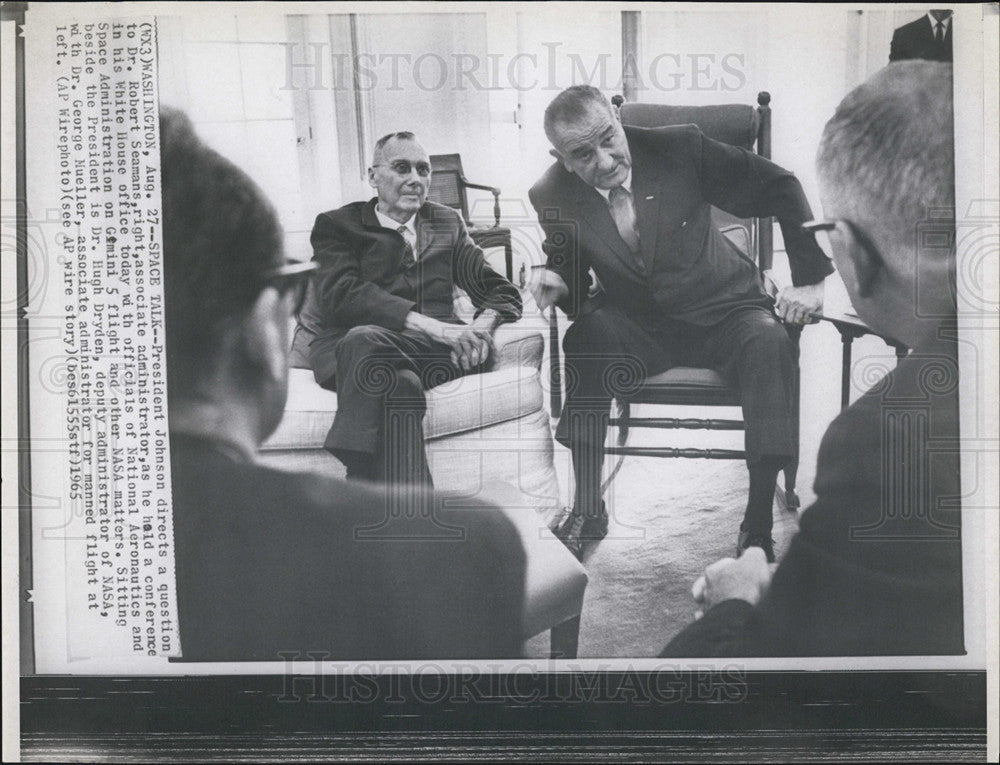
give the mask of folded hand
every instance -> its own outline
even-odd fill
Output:
[[[741,599],[755,606],[768,589],[773,571],[772,567],[768,564],[764,551],[758,547],[749,547],[739,559],[724,558],[707,567],[703,576],[696,580],[692,588],[692,597],[705,611],[724,600]]]

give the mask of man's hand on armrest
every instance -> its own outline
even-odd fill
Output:
[[[485,332],[482,326],[449,324],[412,310],[406,316],[404,324],[405,328],[421,332],[430,339],[449,347],[451,351],[451,362],[468,373],[485,362],[489,358],[492,345],[492,338],[490,332]]]
[[[752,605],[756,605],[766,592],[770,584],[773,570],[768,564],[763,550],[758,547],[749,547],[739,559],[724,558],[707,567],[703,576],[696,580],[692,588],[692,596],[703,612],[724,601],[734,599],[743,600]]]
[[[825,280],[811,285],[791,286],[778,290],[775,296],[775,312],[780,320],[789,324],[801,325],[818,321],[817,315],[821,315],[824,301],[824,290]]]
[[[556,304],[569,295],[569,288],[561,276],[546,268],[537,267],[532,269],[531,281],[529,286],[535,302],[539,309],[543,311]]]

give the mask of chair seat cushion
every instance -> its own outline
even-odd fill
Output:
[[[636,403],[686,404],[684,403],[728,405],[739,406],[739,391],[729,385],[721,375],[712,369],[685,367],[674,367],[664,372],[647,378],[642,387],[630,400]]]
[[[424,422],[425,438],[431,439],[464,432],[515,419],[540,410],[544,404],[538,369],[514,365],[483,374],[466,376],[427,391],[428,410]],[[264,444],[264,449],[321,449],[337,409],[337,394],[320,387],[315,381],[312,372],[306,369],[290,369],[288,397],[283,418],[275,433]]]

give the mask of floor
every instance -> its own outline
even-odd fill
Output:
[[[586,552],[584,562],[590,577],[581,620],[580,658],[655,657],[670,638],[692,620],[695,608],[689,587],[709,563],[734,554],[737,531],[745,505],[749,476],[742,462],[628,457],[605,497],[612,520],[609,536]],[[812,489],[819,446],[825,429],[840,410],[842,344],[834,327],[822,322],[805,330],[800,345],[801,392],[800,459],[797,488],[804,510],[815,498]],[[894,351],[877,338],[866,337],[854,342],[850,381],[852,401],[895,365]],[[742,433],[706,433],[686,430],[664,445],[742,448]],[[797,528],[797,517],[774,505],[776,551],[779,559]],[[634,415],[738,417],[739,411],[678,409],[668,415],[662,408],[636,408]],[[564,505],[570,505],[572,491],[569,453],[557,445],[556,463]],[[850,307],[841,284],[832,278],[827,285],[826,306],[836,310]],[[548,656],[548,633],[533,638],[526,647],[529,657]],[[635,431],[629,444],[646,445],[650,437],[664,439],[664,431]]]
[[[745,507],[748,478],[744,463],[737,461],[692,460],[627,457],[605,496],[611,521],[608,537],[587,550],[583,561],[590,578],[582,613],[579,652],[580,658],[655,657],[669,639],[693,618],[695,607],[690,595],[690,586],[707,564],[734,554],[737,531]],[[780,555],[797,527],[797,516],[774,505],[776,552]],[[527,655],[540,658],[548,654],[548,633],[529,640]],[[569,455],[563,450],[556,456],[561,487],[569,486]],[[724,446],[743,434],[703,434],[700,443]],[[642,445],[650,433],[637,433],[632,436],[630,444]],[[698,445],[688,432],[686,446]]]

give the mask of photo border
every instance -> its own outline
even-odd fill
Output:
[[[356,758],[377,752],[381,760],[426,757],[466,759],[474,755],[502,758],[607,759],[711,758],[738,751],[743,760],[825,756],[872,760],[882,753],[925,759],[983,760],[987,752],[987,717],[995,714],[996,670],[987,671],[843,671],[801,672],[677,670],[677,685],[686,693],[676,703],[642,702],[639,692],[616,699],[630,677],[639,689],[656,685],[656,672],[518,672],[519,691],[496,699],[460,696],[430,705],[413,683],[397,691],[403,700],[390,705],[392,679],[345,674],[343,682],[374,683],[376,697],[366,705],[282,700],[288,675],[235,675],[160,677],[95,677],[27,674],[22,653],[21,702],[22,757],[51,759],[138,756],[143,753],[186,759],[216,759],[253,754],[271,758]],[[596,686],[596,698],[544,702],[544,691],[573,677],[589,677]],[[734,688],[741,684],[745,691],[732,698],[699,697],[700,689]],[[975,104],[984,120],[975,126],[996,125],[996,102]],[[983,133],[956,119],[957,133],[985,145]],[[996,4],[983,5],[988,30],[996,31]],[[19,193],[24,189],[23,143],[18,143]],[[26,423],[28,397],[18,395],[19,424]],[[4,3],[4,17],[21,12],[26,3]],[[23,129],[23,79],[18,96],[18,123]],[[325,677],[301,674],[297,680],[323,684]],[[962,81],[969,78],[956,75],[956,114]],[[20,64],[23,73],[23,38],[19,36]],[[482,675],[476,682],[491,683],[493,675]],[[984,57],[995,69],[996,55]]]

